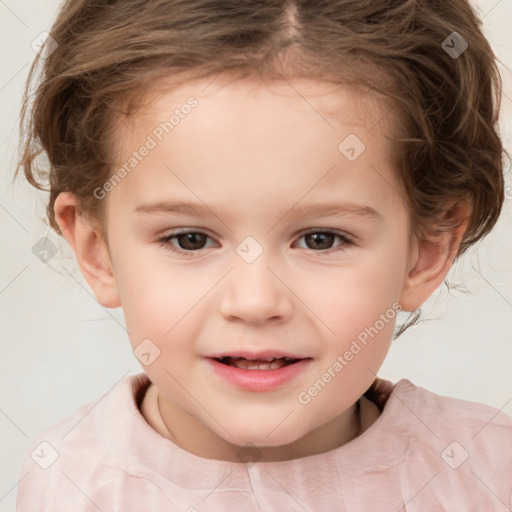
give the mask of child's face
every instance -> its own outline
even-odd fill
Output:
[[[117,166],[121,167],[137,151],[137,165],[107,196],[108,238],[116,284],[134,350],[144,341],[145,370],[173,412],[173,427],[192,423],[235,445],[277,446],[292,442],[348,412],[374,379],[390,345],[398,306],[405,293],[404,280],[408,270],[408,218],[391,165],[391,145],[382,133],[384,109],[369,103],[366,119],[361,118],[360,100],[348,90],[306,81],[259,86],[251,80],[223,84],[219,78],[189,84],[160,97],[117,131],[123,152]],[[209,356],[239,352],[275,351],[309,359],[280,383],[260,380],[256,373],[246,388],[215,370],[237,371],[213,361]],[[153,204],[189,203],[199,212],[151,210]],[[180,229],[200,234],[158,243]],[[175,127],[167,133],[158,126],[172,116],[176,108]],[[343,211],[347,205],[365,207],[363,214]],[[198,100],[197,107],[181,109],[191,95]],[[323,235],[305,235],[312,230],[323,231]],[[329,233],[336,231],[352,243]],[[355,136],[366,146],[363,153]]]

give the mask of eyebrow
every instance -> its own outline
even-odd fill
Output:
[[[347,215],[359,217],[363,220],[383,220],[382,215],[375,209],[367,205],[363,205],[352,203],[323,203],[301,206],[292,205],[284,208],[279,212],[279,218],[289,217],[291,219],[303,216],[315,216],[330,217],[334,216]],[[158,201],[153,203],[142,203],[136,206],[133,211],[136,213],[145,214],[169,213],[186,214],[197,217],[213,215],[217,216],[217,212],[222,209],[213,209],[203,204],[175,201]],[[225,213],[220,211],[221,214]]]

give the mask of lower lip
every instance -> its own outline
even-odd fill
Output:
[[[312,359],[304,359],[300,361],[277,369],[265,370],[248,370],[239,368],[221,363],[215,359],[207,358],[207,359],[219,376],[228,382],[242,389],[249,391],[258,392],[270,391],[280,387],[303,371]]]

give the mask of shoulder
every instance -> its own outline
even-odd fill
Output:
[[[469,508],[476,503],[490,507],[494,510],[507,510],[510,506],[512,487],[512,419],[501,410],[487,405],[435,394],[404,379],[394,386],[388,402],[394,411],[397,421],[406,423],[407,447],[404,470],[418,477],[417,481],[431,477],[427,492],[432,492],[440,502],[446,496],[457,496],[459,505],[467,499]]]
[[[391,394],[415,414],[419,422],[423,423],[424,427],[438,433],[441,437],[452,435],[462,440],[470,440],[475,444],[481,443],[485,444],[498,442],[512,439],[512,418],[499,409],[485,404],[439,395],[415,385],[404,378],[394,386]]]
[[[138,374],[124,378],[97,400],[81,407],[76,412],[55,424],[36,437],[29,446],[23,465],[18,487],[17,504],[17,511],[58,510],[61,498],[65,504],[71,502],[67,493],[79,495],[79,483],[87,481],[99,467],[105,468],[109,466],[108,461],[116,447],[123,443],[122,426],[128,431],[133,419],[139,393],[146,389],[150,381],[145,374]]]

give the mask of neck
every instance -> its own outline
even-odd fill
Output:
[[[379,417],[379,411],[373,403],[363,397],[347,410],[327,423],[311,431],[303,437],[285,445],[275,446],[260,446],[251,448],[257,455],[258,462],[268,462],[290,460],[326,452],[339,447],[354,439],[366,430]],[[158,393],[156,402],[158,411],[165,426],[165,430],[159,433],[172,441],[183,449],[198,456],[206,458],[234,462],[242,462],[246,461],[241,454],[241,446],[233,444],[218,436],[204,425],[167,400]]]

